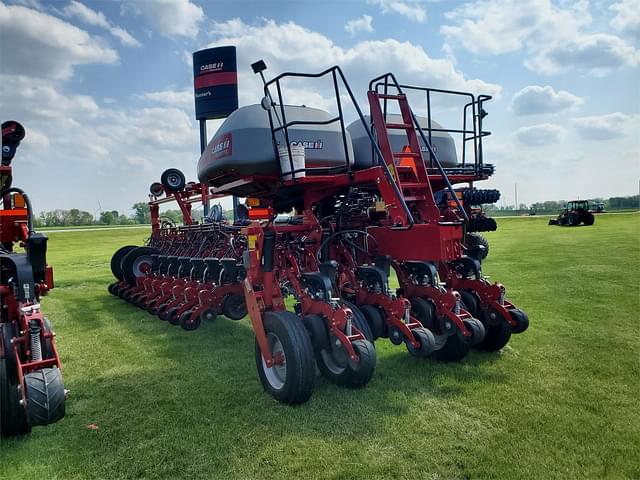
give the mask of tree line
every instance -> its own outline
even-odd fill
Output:
[[[146,202],[137,202],[132,207],[133,214],[127,215],[116,210],[106,211],[101,211],[96,219],[92,213],[78,209],[65,210],[61,209],[40,213],[34,220],[35,227],[89,226],[87,225],[124,225],[147,224],[151,222],[149,207]],[[512,206],[485,205],[487,213],[511,213],[517,211],[521,213],[534,212],[538,214],[551,213],[556,213],[564,207],[566,200],[537,202],[530,205],[520,204],[518,209]],[[625,197],[611,197],[607,199],[593,199],[589,202],[600,202],[604,204],[606,210],[640,209],[640,195]],[[161,218],[167,219],[177,224],[182,223],[182,212],[176,209],[161,212]],[[202,211],[194,210],[192,213],[196,221],[202,217]],[[232,211],[224,211],[226,218],[232,218]]]

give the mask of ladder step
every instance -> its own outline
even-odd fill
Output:
[[[413,125],[409,124],[391,123],[386,123],[385,126],[389,129],[405,129],[405,130],[413,128]]]
[[[402,182],[401,186],[402,186],[403,189],[422,188],[426,187],[424,183],[412,182]]]
[[[376,95],[378,98],[383,99],[399,100],[407,97],[403,94],[382,94],[380,93]]]
[[[394,152],[391,154],[395,157],[406,157],[419,158],[421,155],[417,153],[413,152]]]
[[[416,196],[404,196],[404,200],[408,202],[415,201],[422,201],[426,200],[426,196],[422,195],[418,195]]]

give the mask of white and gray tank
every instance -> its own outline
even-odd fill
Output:
[[[226,183],[232,176],[269,175],[279,175],[280,168],[273,145],[268,113],[261,105],[255,104],[239,108],[229,115],[220,127],[202,155],[198,163],[198,180],[217,186]],[[326,125],[293,125],[288,128],[289,140],[292,145],[303,145],[305,149],[305,162],[307,168],[325,168],[346,166],[345,147],[339,121]],[[287,122],[298,121],[324,122],[333,118],[331,114],[319,109],[302,106],[288,106],[284,107]],[[353,163],[354,155],[350,136],[347,132],[346,142],[349,159]],[[279,126],[275,114],[280,115],[280,105],[271,110],[274,114],[274,126]],[[284,140],[284,136],[281,132],[275,138]]]

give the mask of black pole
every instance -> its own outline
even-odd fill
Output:
[[[206,148],[207,144],[207,136],[206,119],[199,119],[200,133],[200,146],[201,154],[203,154]],[[209,215],[210,206],[209,199],[207,199],[203,206],[203,214],[205,218]]]

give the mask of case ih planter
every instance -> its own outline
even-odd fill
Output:
[[[382,337],[405,347],[412,356],[449,361],[461,360],[471,348],[499,351],[513,334],[525,331],[529,323],[525,313],[506,300],[504,287],[483,277],[479,260],[485,248],[469,238],[468,231],[492,230],[478,220],[484,216],[475,206],[496,201],[500,192],[476,189],[474,183],[493,175],[493,167],[483,163],[482,149],[484,104],[490,97],[450,91],[400,85],[390,72],[371,81],[368,88],[369,116],[364,116],[339,66],[317,74],[285,73],[265,83],[262,104],[240,107],[228,117],[205,149],[197,165],[200,183],[174,190],[164,181],[152,188],[153,195],[167,194],[178,201],[185,216],[185,227],[160,226],[155,198],[150,204],[154,225],[150,245],[139,248],[125,247],[114,255],[113,271],[121,281],[110,287],[111,292],[182,324],[222,312],[231,317],[229,303],[242,304],[237,293],[242,292],[256,338],[255,354],[257,370],[264,390],[285,404],[303,403],[312,395],[316,365],[325,377],[341,385],[357,388],[366,385],[373,377],[376,361],[374,341]],[[311,108],[283,105],[283,82],[328,78],[334,87],[335,114]],[[186,207],[195,194],[206,204],[208,196],[232,195],[247,198],[240,220],[232,224],[218,220],[193,226]],[[433,97],[463,98],[462,128],[448,131],[430,119]],[[418,118],[409,107],[407,93],[426,95],[427,115]],[[347,126],[343,115],[345,98],[356,111],[356,120]],[[461,134],[462,153],[460,162],[452,134]],[[395,292],[389,286],[389,275],[394,271],[400,284]],[[290,151],[301,145],[305,147],[303,160]],[[254,71],[263,75],[264,62],[255,63]]]
[[[12,186],[12,172],[11,163],[17,148],[25,135],[24,129],[18,122],[9,121],[2,124],[2,162],[0,166],[0,195],[2,202],[0,213],[0,431],[2,437],[28,434],[33,426],[52,424],[61,419],[65,412],[65,394],[54,333],[50,324],[41,311],[40,300],[53,286],[53,270],[46,262],[47,236],[35,232],[33,225],[33,212],[29,198],[23,190]],[[17,246],[24,248],[24,254],[14,250]]]

